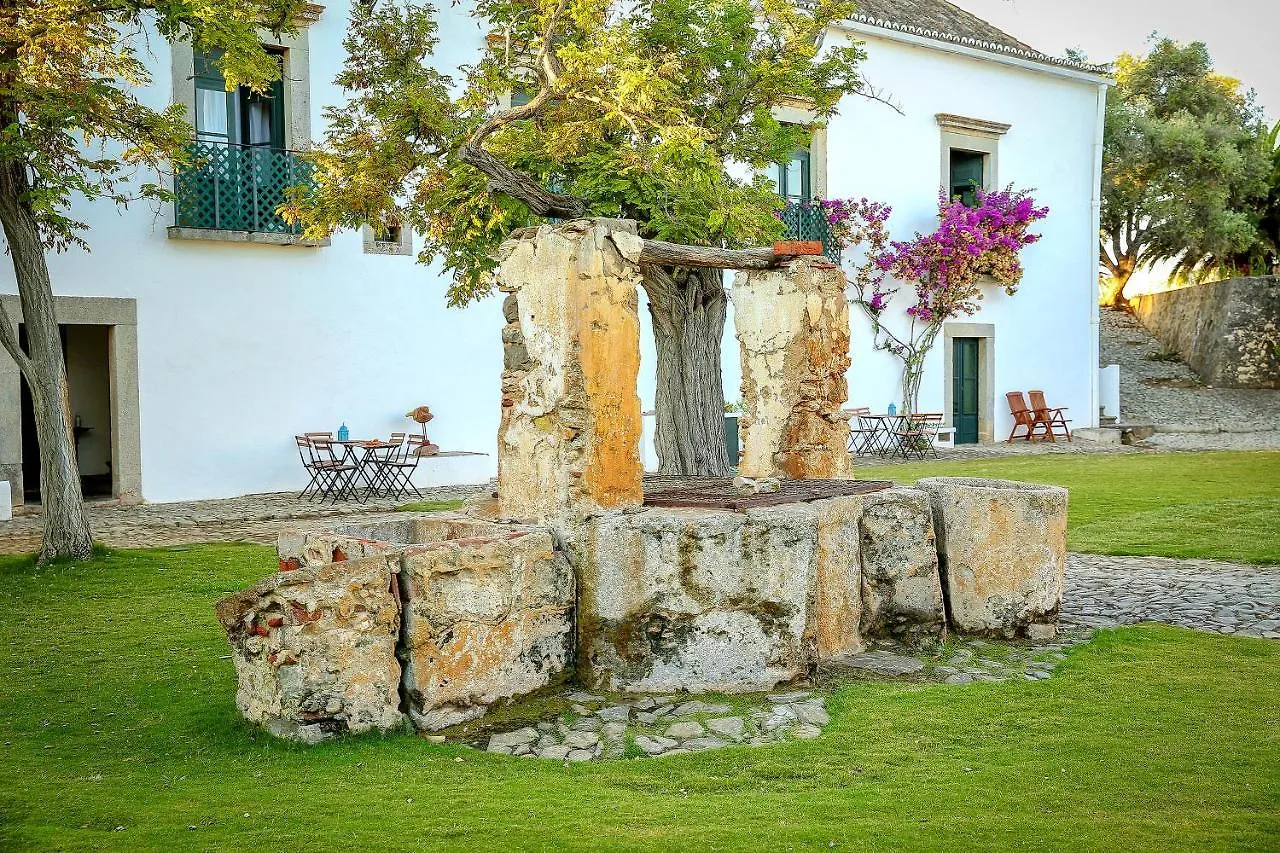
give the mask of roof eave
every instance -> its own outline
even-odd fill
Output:
[[[873,19],[868,16],[858,16],[852,19],[834,23],[833,27],[855,33],[879,37],[1013,66],[1033,71],[1099,85],[1114,85],[1114,80],[1109,75],[1105,66],[1092,66],[1030,52],[1000,44],[880,19]]]

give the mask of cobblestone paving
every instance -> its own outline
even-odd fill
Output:
[[[1103,309],[1100,332],[1100,365],[1119,364],[1122,422],[1154,425],[1160,431],[1145,443],[1152,447],[1170,449],[1280,449],[1280,390],[1212,388],[1204,385],[1193,371],[1181,361],[1152,358],[1165,352],[1163,346],[1130,314]]]
[[[369,521],[394,516],[394,508],[418,498],[374,499],[366,503],[344,502],[336,504],[320,504],[298,499],[294,493],[275,493],[216,500],[124,506],[114,503],[91,503],[87,505],[90,526],[97,541],[107,546],[121,548],[148,548],[190,543],[244,541],[274,545],[279,528],[301,520],[345,517],[356,514],[367,515]],[[0,554],[32,553],[39,549],[43,520],[38,511],[21,515],[0,524]],[[421,489],[424,501],[441,501],[467,498],[490,487],[486,484],[447,486]]]
[[[1061,620],[1093,628],[1152,621],[1227,634],[1280,639],[1280,566],[1249,565],[1207,560],[1174,559],[1157,557],[1115,557],[1075,554],[1069,555]]]

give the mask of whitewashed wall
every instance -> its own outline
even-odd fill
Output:
[[[894,207],[889,226],[894,240],[935,229],[937,197],[942,176],[939,112],[1011,124],[999,143],[997,184],[1035,189],[1037,203],[1050,207],[1049,217],[1038,225],[1044,239],[1023,251],[1026,273],[1018,293],[1012,298],[990,287],[979,313],[956,321],[995,325],[995,436],[1003,439],[1012,425],[1003,395],[1010,390],[1044,389],[1051,405],[1069,407],[1074,427],[1096,425],[1096,307],[1097,251],[1092,209],[1098,98],[1097,85],[863,34],[868,56],[863,75],[903,111],[901,115],[881,103],[847,98],[828,130],[828,196],[883,200]],[[850,402],[883,412],[891,401],[901,405],[901,362],[887,353],[870,350],[871,327],[862,314],[852,310],[853,363],[849,373]],[[920,400],[922,411],[942,411],[945,394],[942,337],[927,362]],[[901,316],[913,295],[907,287],[884,316]]]
[[[50,259],[55,291],[58,295],[127,297],[137,299],[143,498],[154,502],[300,488],[304,481],[291,436],[305,430],[336,430],[343,421],[357,437],[413,428],[401,415],[422,402],[438,413],[429,434],[443,449],[483,451],[491,455],[423,462],[418,483],[478,482],[494,475],[501,363],[499,303],[493,298],[462,310],[445,308],[445,278],[405,256],[363,255],[359,234],[339,233],[328,248],[306,248],[169,240],[170,208],[139,205],[124,213],[100,204],[75,211],[91,226],[92,255],[76,250]],[[1000,148],[1000,180],[1038,188],[1037,198],[1053,208],[1043,240],[1027,253],[1028,276],[1014,300],[993,294],[975,322],[997,323],[996,396],[1011,388],[1044,387],[1053,401],[1088,422],[1096,360],[1090,324],[1094,260],[1088,247],[1091,162],[1096,91],[1090,86],[876,39],[869,42],[866,75],[903,107],[903,117],[878,104],[852,100],[829,129],[829,194],[880,198],[895,205],[894,236],[931,228],[939,175],[938,111],[1012,123]],[[312,138],[322,134],[321,110],[340,96],[331,82],[339,67],[348,3],[333,2],[310,31]],[[855,319],[851,401],[880,409],[897,398],[898,366],[887,355],[867,351],[867,327]],[[444,7],[438,64],[450,70],[475,55],[484,34],[460,8]],[[142,94],[156,108],[171,102],[170,56],[162,39],[150,40],[155,85]],[[645,409],[653,408],[653,350],[645,312],[640,391]],[[937,349],[926,374],[923,403],[932,409],[943,405],[942,353]],[[739,373],[731,320],[724,339],[726,398],[738,399]],[[0,292],[14,293],[11,267],[0,264]]]

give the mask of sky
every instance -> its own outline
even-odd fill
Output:
[[[1205,41],[1218,71],[1241,80],[1245,89],[1254,88],[1270,125],[1280,119],[1280,0],[950,0],[954,4],[986,20],[1043,53],[1059,57],[1068,48],[1082,49],[1094,63],[1108,62],[1121,52],[1145,53],[1153,30],[1181,42]]]

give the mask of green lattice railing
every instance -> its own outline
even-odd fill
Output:
[[[785,239],[796,240],[817,240],[822,242],[824,255],[834,263],[840,263],[841,249],[837,242],[833,239],[824,209],[816,202],[792,202],[778,214],[785,226]]]
[[[286,224],[274,211],[284,200],[287,187],[310,184],[313,167],[291,151],[263,147],[199,141],[191,144],[191,163],[179,168],[175,176],[175,202],[176,224],[183,227],[256,232],[297,233],[300,228]]]

